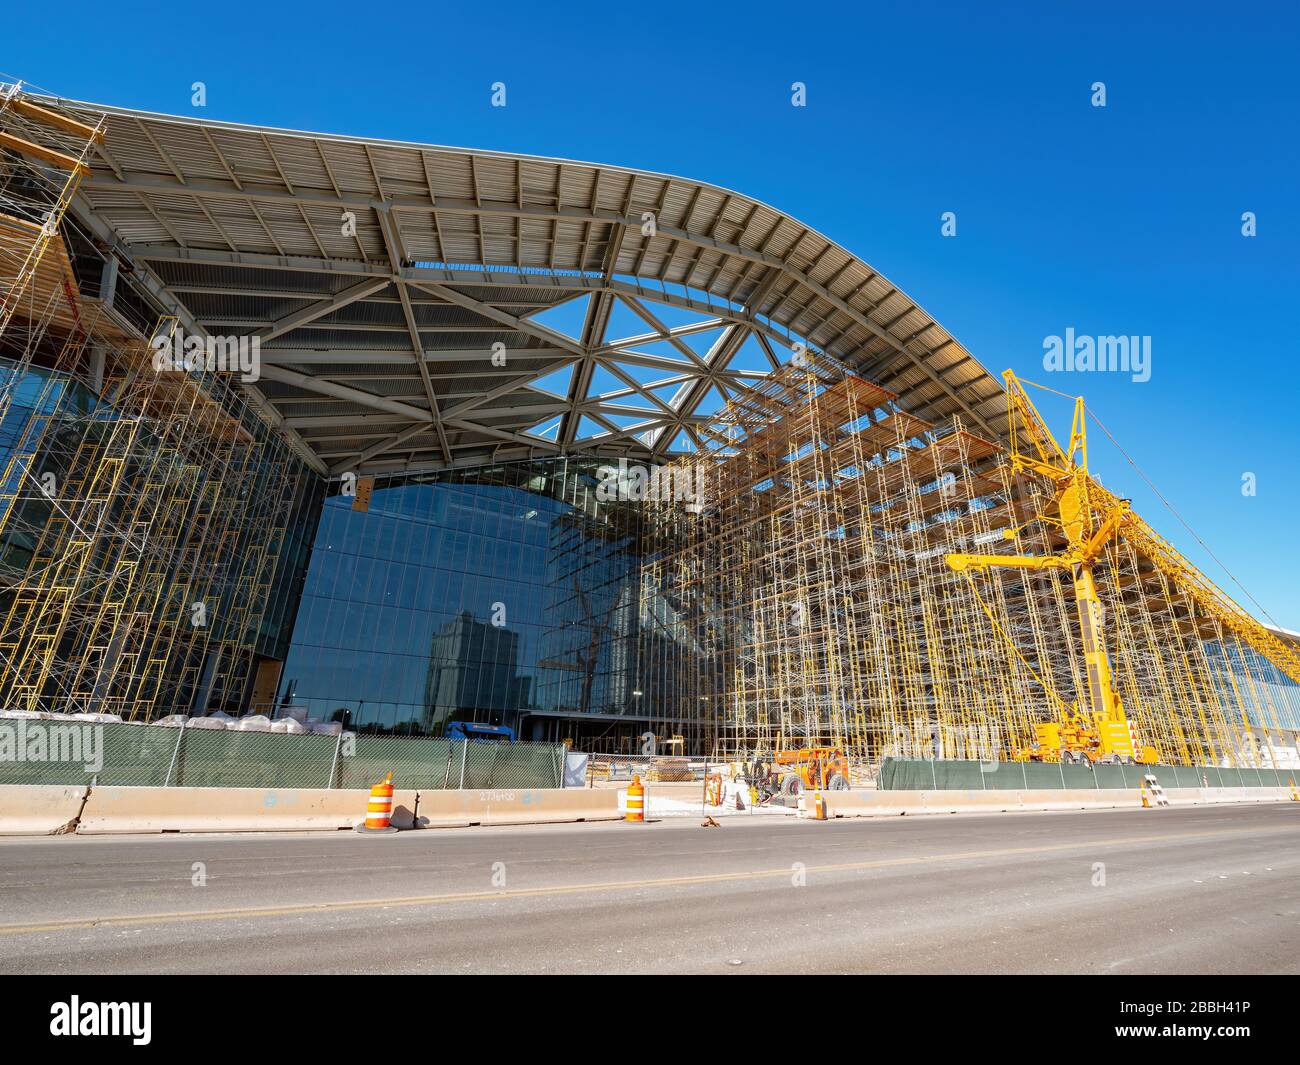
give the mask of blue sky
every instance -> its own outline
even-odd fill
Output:
[[[206,82],[208,118],[568,157],[670,172],[732,188],[785,210],[859,255],[927,309],[995,374],[1006,367],[1067,392],[1080,392],[1157,486],[1278,624],[1300,630],[1300,566],[1296,563],[1300,376],[1292,333],[1300,288],[1300,206],[1297,202],[1300,17],[1286,5],[1063,3],[853,5],[568,5],[392,6],[367,11],[323,1],[304,6],[228,3],[168,8],[128,4],[58,12],[26,3],[7,13],[2,72],[69,97],[190,115],[190,84]],[[1046,374],[1042,365],[1044,338],[1071,328],[1079,334],[1151,336],[1153,373],[1145,384],[1119,374]],[[1099,474],[1239,600],[1245,598],[1111,447],[1098,444],[1094,458]],[[490,85],[507,84],[508,107],[490,107]],[[944,211],[957,215],[957,237],[939,235]],[[1258,236],[1242,237],[1241,214],[1256,213]],[[807,85],[807,107],[789,103],[794,81]],[[1095,81],[1106,83],[1107,107],[1090,104]],[[1256,475],[1257,495],[1242,495],[1244,473]]]

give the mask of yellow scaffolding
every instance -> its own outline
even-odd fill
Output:
[[[1010,540],[1018,554],[1048,555],[1065,542],[1051,480],[1030,469],[1014,468],[1001,446],[965,430],[958,418],[934,425],[901,410],[894,394],[854,375],[824,356],[805,355],[726,404],[702,430],[706,447],[672,465],[701,489],[694,503],[656,501],[647,508],[653,532],[643,596],[675,605],[675,638],[689,649],[669,687],[691,702],[713,703],[714,752],[730,759],[808,745],[843,745],[860,767],[885,757],[1002,758],[1034,739],[1036,723],[1055,720],[1087,689],[1070,575],[1057,572],[989,571],[976,583],[945,565],[946,553],[997,551]],[[1095,567],[1097,595],[1110,624],[1116,683],[1134,727],[1166,763],[1264,765],[1268,757],[1247,738],[1253,723],[1270,733],[1281,726],[1261,671],[1288,666],[1269,636],[1242,611],[1208,609],[1228,598],[1180,558],[1157,551],[1150,527],[1135,516],[1137,533],[1111,542]]]
[[[0,422],[10,440],[0,476],[0,706],[25,709],[110,711],[131,719],[180,710],[239,705],[252,685],[258,640],[293,509],[310,473],[224,375],[214,369],[162,370],[153,365],[154,339],[173,336],[175,320],[135,323],[103,301],[82,296],[64,240],[68,206],[101,132],[7,92],[0,98],[0,192]]]

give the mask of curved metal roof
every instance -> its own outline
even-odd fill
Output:
[[[901,406],[931,421],[958,414],[975,430],[1000,437],[1007,421],[1000,383],[913,301],[865,262],[793,218],[753,199],[706,183],[625,168],[510,154],[281,130],[163,115],[40,97],[42,104],[105,120],[105,142],[73,208],[82,222],[136,265],[136,275],[194,331],[261,336],[262,379],[248,389],[320,470],[426,468],[582,450],[655,457],[692,446],[715,407],[784,359],[795,341],[824,352],[900,396]],[[568,314],[570,328],[547,323]]]

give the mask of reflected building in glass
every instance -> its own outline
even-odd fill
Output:
[[[426,474],[377,477],[366,505],[349,495],[330,495],[323,507],[282,683],[280,703],[307,707],[312,717],[329,718],[346,709],[353,724],[368,731],[441,735],[450,721],[474,721],[513,727],[521,739],[571,739],[582,748],[631,749],[643,732],[681,732],[665,678],[675,676],[676,649],[657,610],[648,609],[642,586],[646,509],[633,502],[600,499],[598,459],[561,458]]]
[[[479,621],[466,609],[436,633],[431,647],[421,732],[442,732],[450,719],[472,720],[501,725],[505,719],[513,719],[519,710],[528,705],[531,678],[519,675],[519,634],[507,627]]]

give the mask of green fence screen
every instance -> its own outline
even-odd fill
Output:
[[[1138,788],[1144,775],[1152,773],[1164,788],[1233,787],[1289,787],[1300,775],[1300,771],[1281,769],[1225,768],[1206,766],[1075,764],[1028,762],[986,762],[962,760],[918,760],[887,758],[882,763],[878,784],[881,790],[964,790],[1109,789]]]
[[[169,786],[285,788],[368,788],[392,772],[397,788],[545,788],[562,786],[565,749],[562,745],[537,743],[491,744],[416,737],[355,735],[329,736],[34,719],[0,719],[0,784],[98,784],[104,786]]]

